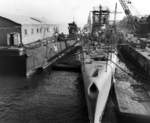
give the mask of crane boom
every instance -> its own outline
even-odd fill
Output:
[[[132,15],[130,10],[127,4],[132,2],[127,1],[129,2],[127,2],[126,0],[119,0],[120,3],[126,15],[127,16],[128,16]]]

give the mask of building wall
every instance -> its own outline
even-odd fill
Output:
[[[11,33],[21,33],[21,25],[20,25],[8,20],[1,17],[0,18],[0,46],[7,46],[7,35]]]
[[[0,17],[0,46],[6,46],[8,45],[7,41],[8,37],[8,34],[13,33],[18,33],[20,34],[20,38],[23,44],[27,44],[35,42],[39,40],[42,40],[49,37],[52,37],[54,33],[54,27],[57,25],[45,24],[41,23],[37,24],[18,24],[12,21],[2,17]]]
[[[22,25],[21,31],[22,33],[22,40],[23,44],[27,44],[32,43],[36,41],[44,39],[48,37],[51,37],[52,36],[54,32],[53,31],[53,26],[48,24],[37,24],[39,25],[35,24],[37,25]]]

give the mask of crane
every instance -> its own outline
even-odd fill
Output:
[[[123,0],[119,0],[120,3],[126,15],[127,16],[133,15],[132,14],[127,4],[131,4],[131,1]]]
[[[122,21],[122,27],[125,27],[127,29],[132,33],[140,35],[147,35],[150,31],[150,14],[148,17],[144,16],[146,17],[141,16],[141,15],[137,10],[131,3],[131,1],[127,0],[119,0],[120,3],[127,17],[126,20],[128,21],[123,20],[125,21]],[[134,9],[136,12],[136,16],[134,16],[132,15],[133,11]],[[132,14],[131,12],[132,9]]]
[[[129,5],[131,6],[131,1],[127,0],[119,0],[120,3],[127,17],[127,21],[126,26],[128,26],[129,30],[133,33],[134,33],[139,29],[139,25],[138,18],[139,17],[133,16],[132,15]]]

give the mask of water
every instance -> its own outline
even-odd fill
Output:
[[[88,123],[87,109],[86,106],[83,90],[83,85],[81,77],[81,73],[64,71],[59,71],[48,69],[43,72],[35,75],[30,78],[25,78],[2,76],[0,78],[0,123]]]

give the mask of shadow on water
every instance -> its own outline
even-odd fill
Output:
[[[83,84],[81,76],[81,73],[64,71],[55,71],[48,68],[48,69],[29,78],[14,77],[8,76],[0,76],[0,123],[88,123],[87,109],[86,107],[83,89]]]

